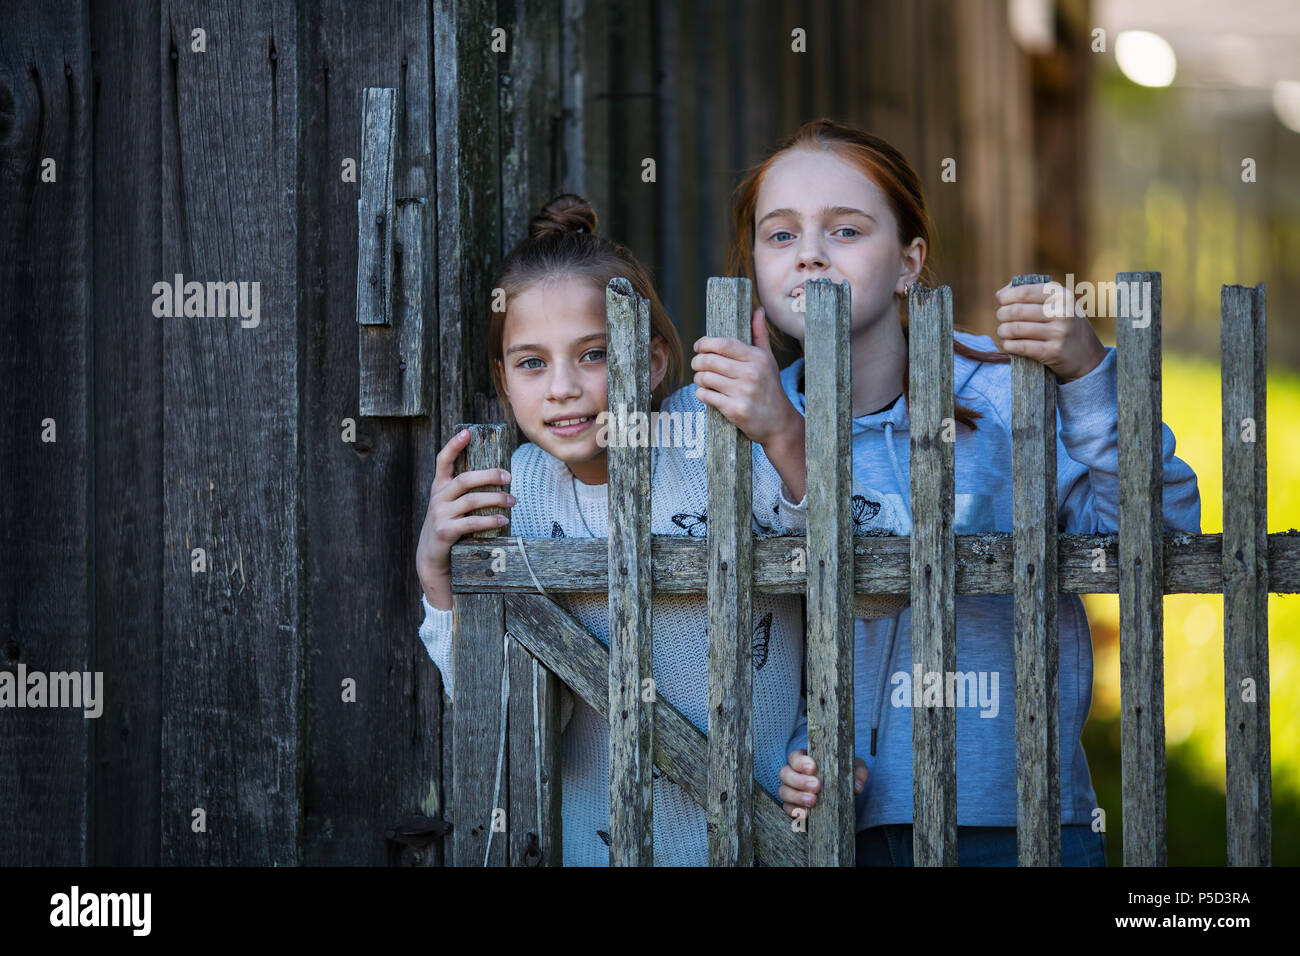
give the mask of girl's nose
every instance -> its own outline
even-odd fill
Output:
[[[814,236],[806,236],[801,240],[798,252],[798,262],[801,267],[808,268],[824,268],[828,265],[824,251],[818,238]]]
[[[564,363],[559,363],[554,366],[554,371],[550,379],[549,388],[549,397],[556,399],[566,399],[575,397],[581,393],[578,374]]]

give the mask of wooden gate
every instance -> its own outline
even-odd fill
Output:
[[[1224,533],[1165,533],[1162,512],[1160,273],[1138,272],[1117,275],[1117,288],[1151,288],[1150,310],[1121,295],[1117,324],[1120,489],[1118,534],[1057,534],[1056,381],[1046,366],[1012,355],[1014,533],[953,536],[954,441],[942,439],[953,416],[952,304],[949,288],[915,287],[909,297],[912,536],[853,539],[848,508],[851,467],[847,288],[821,279],[807,284],[807,535],[750,540],[747,439],[712,408],[708,413],[709,533],[704,542],[648,534],[648,449],[609,448],[609,537],[583,540],[510,539],[508,526],[452,548],[457,696],[453,716],[452,860],[459,865],[560,863],[558,723],[553,705],[560,679],[610,723],[611,863],[650,863],[649,756],[708,812],[710,865],[854,865],[852,594],[911,594],[914,672],[956,671],[955,595],[1014,593],[1019,864],[1060,865],[1057,593],[1118,593],[1121,607],[1122,758],[1125,865],[1164,865],[1166,849],[1162,594],[1185,592],[1223,593],[1229,865],[1271,864],[1267,593],[1297,591],[1300,535],[1266,533],[1264,287],[1225,286],[1222,294]],[[791,820],[753,778],[749,668],[750,605],[753,591],[806,594],[809,749],[824,786],[807,820]],[[650,595],[655,592],[709,595],[709,725],[707,738],[666,700],[638,695],[650,661]],[[915,860],[919,866],[956,864],[956,716],[952,707],[913,707]],[[608,290],[609,404],[648,411],[649,334],[629,286],[615,279]],[[708,334],[748,338],[749,280],[712,278],[708,290]],[[609,593],[610,640],[608,649],[549,598],[577,592]],[[505,426],[477,425],[467,454],[467,470],[509,466]],[[810,573],[793,570],[795,550],[804,548]],[[1029,274],[1015,283],[1047,281]]]

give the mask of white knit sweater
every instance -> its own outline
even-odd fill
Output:
[[[775,797],[790,745],[805,721],[801,690],[803,626],[799,596],[753,594],[753,717],[755,778]],[[562,790],[563,864],[607,867],[609,816],[608,723],[585,702],[577,698],[562,735]],[[516,449],[511,461],[511,491],[518,500],[511,512],[511,535],[527,538],[607,536],[607,486],[577,483],[562,462],[532,443]],[[652,599],[653,669],[657,692],[702,731],[707,731],[708,670],[707,605],[704,595],[655,595]],[[705,537],[707,494],[704,454],[691,458],[684,447],[652,448],[651,534]],[[706,812],[655,767],[653,786],[654,861],[656,865],[707,865]],[[781,480],[757,443],[752,446],[754,532],[760,534],[800,533],[806,526],[806,501],[794,506],[785,495]],[[425,618],[418,634],[442,675],[447,695],[453,695],[452,611],[434,609],[422,596]],[[606,594],[557,595],[555,602],[608,646],[608,603]],[[901,525],[887,499],[857,485],[853,490],[881,507],[854,508],[856,531],[897,533]],[[660,411],[700,415],[701,430],[706,408],[695,396],[695,386],[687,386],[665,399]],[[858,614],[874,617],[898,610],[887,603],[871,607],[859,600]]]

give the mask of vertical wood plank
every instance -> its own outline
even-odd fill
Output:
[[[656,221],[655,237],[656,287],[661,300],[686,342],[698,337],[698,322],[692,329],[685,309],[692,292],[698,290],[698,284],[682,284],[683,268],[691,257],[689,246],[699,212],[693,207],[697,185],[687,171],[698,143],[688,129],[690,99],[682,98],[692,81],[691,73],[678,67],[689,54],[688,38],[692,34],[684,29],[679,3],[668,0],[654,5],[655,29],[658,41],[655,45],[656,107],[660,115],[656,127],[655,155],[658,159],[660,213]]]
[[[1161,866],[1166,864],[1166,783],[1163,660],[1163,479],[1161,429],[1161,280],[1159,272],[1129,272],[1116,275],[1119,289],[1116,329],[1120,495],[1119,523],[1120,603],[1121,724],[1124,865]]]
[[[509,773],[508,829],[509,835],[508,863],[512,866],[562,866],[560,707],[560,681],[514,639],[508,643],[510,698],[508,708],[509,741],[506,767]]]
[[[164,364],[164,595],[161,860],[164,865],[294,865],[300,863],[303,603],[298,539],[300,512],[298,250],[296,223],[299,195],[297,12],[286,0],[257,5],[172,0],[163,4],[160,41],[168,52],[161,110],[163,278],[173,283],[240,282],[258,292],[259,314],[161,318]],[[189,30],[207,29],[207,53],[192,52]],[[194,548],[204,548],[207,570],[194,571]],[[198,808],[206,813],[206,832],[192,830]]]
[[[707,267],[710,256],[727,249],[731,233],[730,203],[725,203],[736,183],[732,166],[732,146],[728,132],[734,107],[732,79],[735,65],[728,57],[729,38],[736,28],[736,22],[729,16],[728,2],[720,1],[693,9],[698,28],[704,36],[696,38],[697,63],[696,96],[693,108],[697,116],[696,150],[700,161],[699,198],[706,216],[699,224],[699,231],[693,239],[701,265]],[[688,298],[698,302],[699,290],[707,285],[707,278],[717,273],[707,271],[697,276],[698,286],[684,290]],[[698,321],[707,321],[706,317],[696,314]]]
[[[560,135],[560,21],[557,0],[502,0],[498,24],[508,31],[507,53],[498,56],[498,89],[501,121],[502,255],[527,236],[529,218],[558,190]],[[562,863],[559,756],[559,680],[512,640],[510,644],[509,765],[511,780],[509,805],[510,865],[558,866]]]
[[[781,119],[781,133],[779,139],[792,135],[801,123],[810,117],[806,107],[807,103],[803,91],[809,87],[806,52],[796,52],[792,49],[794,29],[802,28],[806,32],[811,26],[805,5],[796,0],[779,0],[780,10],[776,22],[780,28],[780,35],[772,57],[779,68],[779,94],[777,101]]]
[[[753,861],[753,794],[754,762],[752,706],[753,680],[752,637],[752,472],[751,441],[714,408],[707,408],[708,566],[708,768],[707,772],[709,861],[711,866],[750,866]],[[711,278],[707,282],[707,335],[735,338],[749,345],[751,338],[750,306],[752,295],[750,279]]]
[[[1021,866],[1060,866],[1061,856],[1058,706],[1057,481],[1056,438],[1057,380],[1051,369],[1025,356],[1011,356],[1012,387],[1013,557],[1014,561],[1017,819],[1018,861]],[[1016,275],[1013,286],[1051,282],[1050,275]]]
[[[357,280],[356,301],[358,325],[392,325],[393,289],[394,161],[397,90],[391,87],[367,88],[363,91],[361,147],[359,175]]]
[[[312,653],[303,684],[309,725],[303,784],[305,865],[441,865],[449,835],[421,846],[385,838],[412,817],[449,819],[444,794],[451,782],[441,767],[450,750],[450,720],[444,745],[440,675],[418,642],[408,640],[423,618],[414,562],[394,562],[394,554],[413,554],[428,503],[438,442],[437,355],[425,364],[431,420],[363,417],[359,405],[361,356],[357,340],[392,338],[393,330],[356,326],[357,203],[360,184],[342,176],[344,159],[360,159],[363,89],[384,86],[398,90],[396,196],[422,195],[417,173],[431,189],[430,129],[410,119],[420,100],[432,104],[431,6],[420,0],[388,0],[360,6],[347,0],[304,0],[297,10],[303,89],[299,99],[301,203],[298,224],[303,377],[299,442],[310,465],[303,470],[306,639]],[[420,216],[427,238],[422,269],[425,350],[437,348],[432,275],[437,266],[431,201]],[[356,703],[341,702],[340,681],[354,678],[358,691]],[[357,568],[384,569],[352,588],[336,584],[355,577]],[[416,277],[412,256],[403,255],[402,283]],[[361,727],[370,746],[340,747],[337,741],[355,739]],[[347,418],[355,428],[355,441],[346,441]],[[409,293],[401,291],[397,305],[400,314]],[[399,216],[419,204],[398,205]]]
[[[453,860],[455,866],[503,866],[508,864],[509,828],[506,755],[505,696],[508,692],[503,595],[497,594],[453,594],[453,668],[456,678],[456,697],[453,716],[452,746],[453,782],[455,805]],[[468,427],[471,441],[457,459],[455,473],[495,468],[508,469],[511,455],[509,429],[506,425],[458,424],[452,430],[452,435]],[[509,535],[509,525],[476,533],[473,538],[497,538]],[[508,514],[496,506],[475,510],[473,514]],[[479,491],[498,491],[501,486],[482,486]]]
[[[160,45],[159,4],[95,4],[89,8],[95,67],[93,270],[95,312],[94,410],[95,428],[111,442],[112,453],[94,456],[95,669],[105,673],[105,693],[114,703],[94,722],[94,864],[102,866],[157,866],[159,859],[161,698],[160,694],[163,584],[162,385],[162,336],[151,310],[140,305],[160,274],[161,230],[144,225],[161,221],[160,89],[167,53]],[[12,845],[0,826],[0,845]]]
[[[561,19],[556,16],[559,0],[501,0],[498,25],[508,30],[507,52],[498,56],[498,88],[501,120],[502,256],[526,236],[530,217],[560,189],[561,112]]]
[[[953,434],[953,352],[952,297],[948,286],[931,289],[917,283],[909,295],[909,403],[911,438],[911,487],[913,526],[911,541],[912,661],[914,680],[936,672],[944,678],[956,670],[954,547],[953,531],[955,442],[944,437]],[[911,707],[913,752],[914,858],[916,866],[956,865],[956,729],[955,710],[939,704]]]
[[[1271,783],[1267,598],[1269,574],[1267,554],[1266,345],[1265,290],[1262,283],[1255,287],[1223,286],[1221,307],[1223,495],[1224,523],[1222,545],[1227,823],[1227,861],[1230,866],[1271,866]]]
[[[499,161],[499,105],[496,87],[496,53],[491,52],[491,34],[497,15],[495,0],[435,0],[433,29],[437,206],[438,298],[442,445],[455,433],[447,426],[468,418],[474,412],[476,395],[481,402],[494,393],[485,362],[470,357],[485,355],[486,318],[501,245]]]
[[[654,261],[656,225],[664,186],[657,168],[659,159],[656,153],[657,98],[654,77],[654,23],[651,4],[639,0],[607,0],[602,4],[592,4],[588,7],[603,7],[608,17],[608,105],[611,112],[608,126],[609,174],[608,207],[596,207],[603,213],[608,208],[609,235],[633,249],[652,274],[658,272]],[[645,159],[656,160],[656,181],[643,180]]]
[[[806,314],[807,472],[807,711],[809,754],[816,764],[822,788],[808,821],[810,866],[855,866],[853,643],[853,555],[851,515],[852,470],[849,338],[850,286],[816,278],[805,283]]]
[[[385,544],[405,539],[404,554],[414,553],[430,489],[436,459],[441,385],[438,349],[439,330],[436,159],[433,138],[436,119],[433,12],[426,0],[400,0],[397,10],[398,26],[390,31],[375,21],[373,4],[358,13],[353,4],[350,16],[366,17],[364,33],[387,45],[400,36],[400,57],[396,57],[398,100],[398,150],[395,173],[397,330],[364,330],[360,367],[385,368],[390,385],[385,410],[408,417],[434,413],[432,421],[392,421],[396,453],[389,459],[412,489],[410,513],[402,507],[403,491],[394,490],[391,521],[404,522],[408,535],[380,533]],[[405,655],[382,671],[389,684],[385,696],[384,721],[404,725],[391,754],[382,762],[389,782],[380,795],[369,795],[366,811],[355,816],[368,828],[380,813],[385,823],[406,812],[445,821],[439,793],[448,781],[441,771],[445,726],[440,680],[417,646],[409,649],[415,660]],[[397,849],[401,863],[443,865],[446,845]],[[388,616],[393,625],[407,615],[420,613],[420,605],[409,600],[420,586],[410,561],[406,563],[402,610]],[[396,51],[364,61],[355,37],[335,26],[345,56],[368,66],[376,60],[392,71]],[[375,528],[372,515],[362,527]],[[403,632],[410,635],[410,617]]]
[[[651,866],[653,859],[652,795],[653,701],[650,536],[650,448],[611,443],[608,449],[608,546],[610,666],[609,673],[610,721],[610,806],[611,866]],[[607,285],[608,357],[608,403],[611,414],[649,413],[649,303],[635,294],[628,280],[616,277]]]
[[[563,17],[561,62],[564,70],[563,106],[564,124],[564,153],[561,164],[563,188],[579,193],[589,200],[599,215],[607,219],[611,192],[610,171],[610,90],[609,10],[606,4],[575,0],[561,0]]]
[[[81,3],[63,2],[47,6],[6,4],[0,41],[0,150],[0,302],[4,303],[0,327],[0,436],[6,459],[0,507],[0,668],[26,699],[32,672],[93,672],[96,621],[93,600],[93,447],[91,279],[91,56],[85,9]],[[0,856],[0,865],[84,866],[91,863],[89,789],[94,728],[81,707],[5,708],[0,711]],[[144,292],[117,290],[147,314]],[[118,704],[111,694],[103,704],[106,712]],[[106,695],[115,675],[103,675]]]
[[[804,120],[819,116],[833,115],[833,109],[831,88],[840,78],[840,74],[833,72],[834,49],[837,43],[837,32],[832,23],[832,13],[829,0],[818,3],[804,5],[800,12],[807,30],[807,53],[802,56],[809,83],[806,89],[809,99],[804,112]]]

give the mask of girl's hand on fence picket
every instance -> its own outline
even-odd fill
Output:
[[[1073,294],[1056,282],[1005,287],[994,293],[999,304],[996,316],[1000,323],[997,330],[1003,352],[1030,358],[1050,368],[1062,384],[1079,378],[1095,369],[1105,357],[1106,352],[1090,323],[1077,306]]]
[[[762,307],[752,314],[752,345],[747,345],[735,338],[703,337],[694,342],[695,355],[691,362],[699,401],[715,408],[752,440],[765,446],[797,426],[802,430],[803,418],[790,402],[781,385],[779,367],[772,352]]]
[[[783,810],[792,817],[798,816],[798,811],[816,806],[816,795],[821,788],[819,779],[815,776],[816,764],[802,748],[790,752],[787,765],[778,772],[783,785],[778,788],[778,797],[782,800]],[[868,777],[867,767],[862,759],[854,757],[854,794],[862,794]]]
[[[434,482],[431,488],[430,500],[417,549],[416,562],[420,581],[431,606],[444,610],[451,609],[450,570],[450,549],[463,535],[500,526],[509,520],[503,515],[476,515],[469,512],[489,506],[509,508],[516,503],[516,497],[504,491],[470,492],[473,488],[489,485],[507,485],[511,479],[509,472],[496,469],[479,470],[453,475],[456,458],[470,442],[469,430],[462,430],[447,443],[437,456]]]

